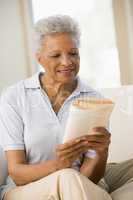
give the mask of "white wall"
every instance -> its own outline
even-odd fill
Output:
[[[54,14],[65,14],[69,15],[78,21],[82,32],[81,37],[80,60],[80,68],[79,75],[87,80],[92,87],[117,87],[121,85],[120,82],[119,63],[118,52],[116,46],[116,40],[115,35],[113,13],[112,4],[112,0],[88,0],[83,4],[83,0],[57,0],[55,1],[51,0],[47,1],[47,3],[43,0],[32,0],[33,4],[34,22],[43,17],[47,17]],[[69,8],[71,4],[71,9]]]
[[[27,48],[25,37],[25,31],[24,20],[23,11],[22,7],[21,0],[0,0],[0,52],[0,91],[5,87],[13,83],[30,75],[31,73],[30,67],[30,63],[28,59]]]
[[[121,80],[122,85],[124,85],[133,84],[133,58],[132,54],[133,50],[133,36],[132,38],[133,32],[133,1],[131,0],[113,0],[114,15],[115,23],[116,36],[117,40],[117,45],[119,53],[120,66]]]

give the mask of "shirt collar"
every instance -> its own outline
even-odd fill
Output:
[[[24,80],[24,85],[26,89],[40,89],[41,87],[39,77],[42,73],[45,73],[43,72],[39,72],[37,73],[31,77],[27,79]],[[74,91],[73,94],[76,95],[80,94],[81,93],[87,93],[93,90],[92,89],[92,88],[88,86],[88,85],[87,81],[83,80],[81,80],[81,79],[78,75],[77,78],[78,82],[77,87]]]
[[[39,72],[33,75],[33,76],[29,78],[24,80],[24,87],[27,89],[37,89],[41,88],[40,81],[39,82],[39,77],[42,72]]]

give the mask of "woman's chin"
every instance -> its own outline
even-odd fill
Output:
[[[77,75],[72,75],[74,76],[64,76],[58,77],[58,81],[64,83],[69,83],[74,81],[76,76]]]
[[[57,75],[57,79],[62,82],[67,82],[74,81],[76,76],[76,73],[74,72],[70,72],[72,73],[58,73]]]

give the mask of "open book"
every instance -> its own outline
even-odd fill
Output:
[[[98,99],[88,98],[84,98],[82,99],[78,99],[74,101],[70,108],[70,110],[67,123],[66,125],[65,134],[63,140],[63,142],[67,142],[69,140],[82,136],[82,135],[91,134],[91,132],[92,128],[97,127],[107,127],[109,119],[110,116],[114,106],[114,104],[111,100],[105,99]]]

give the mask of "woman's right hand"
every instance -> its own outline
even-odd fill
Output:
[[[71,140],[63,144],[58,145],[56,149],[56,160],[59,167],[59,169],[61,169],[71,167],[73,162],[83,153],[85,153],[88,149],[89,148],[88,143],[86,139],[89,136],[85,135],[83,136],[82,136],[78,138]]]

